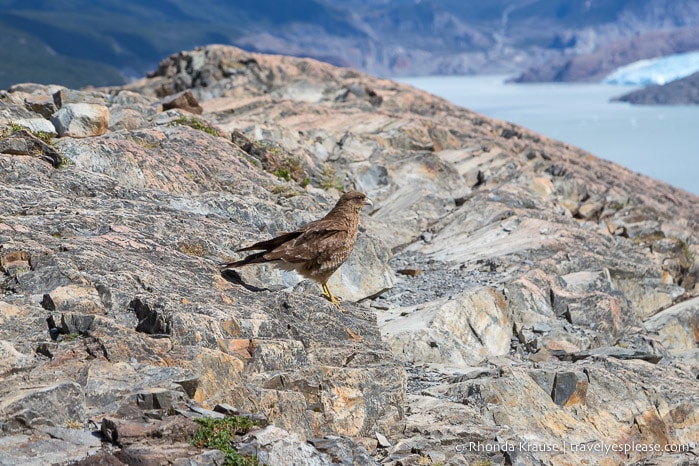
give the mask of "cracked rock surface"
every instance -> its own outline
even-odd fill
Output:
[[[123,87],[80,91],[28,83],[0,93],[0,432],[0,464],[164,462],[170,464],[221,464],[221,453],[190,446],[196,418],[236,412],[264,420],[264,425],[237,439],[236,448],[269,459],[294,457],[309,464],[576,464],[682,463],[696,460],[699,437],[699,206],[699,198],[523,128],[484,117],[404,85],[309,60],[247,53],[232,47],[211,46],[167,57],[149,77]],[[235,250],[324,215],[345,188],[363,190],[375,203],[364,215],[355,252],[329,283],[345,313],[322,298],[319,285],[262,265],[239,270],[247,289],[219,274],[218,263],[241,257]],[[83,123],[98,110],[99,124],[42,135],[17,125],[16,120],[50,119],[65,106]]]

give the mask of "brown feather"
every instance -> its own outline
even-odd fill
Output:
[[[296,232],[283,233],[279,236],[269,240],[263,241],[256,243],[251,246],[239,249],[235,252],[239,252],[255,250],[263,250],[270,251],[293,238],[300,236],[302,232],[298,231],[294,231]]]

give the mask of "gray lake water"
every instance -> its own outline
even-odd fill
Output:
[[[446,99],[453,103],[491,117],[511,122],[584,149],[598,156],[623,165],[632,170],[672,184],[695,194],[699,194],[699,106],[635,106],[620,102],[609,103],[610,98],[630,91],[636,88],[604,84],[574,84],[564,83],[526,84],[505,84],[506,76],[438,77],[402,78],[400,81]]]

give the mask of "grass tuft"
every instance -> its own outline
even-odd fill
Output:
[[[291,181],[291,174],[289,169],[287,168],[278,168],[274,173],[274,175],[278,177],[287,181]]]
[[[205,132],[208,134],[218,137],[219,135],[218,131],[214,127],[203,122],[199,119],[195,117],[190,117],[182,116],[171,123],[181,125],[192,127],[191,128]]]
[[[200,425],[190,444],[200,448],[204,448],[217,449],[223,452],[225,456],[225,460],[224,464],[228,466],[262,466],[257,457],[252,455],[247,456],[243,456],[233,448],[232,443],[237,435],[241,435],[245,434],[258,424],[245,417],[235,416],[231,416],[220,419],[206,418],[194,419]]]
[[[333,188],[337,189],[339,191],[344,191],[344,187],[341,181],[336,177],[334,169],[332,167],[326,166],[322,174],[322,177],[320,183],[320,187],[326,190]]]

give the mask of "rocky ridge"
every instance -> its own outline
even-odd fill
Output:
[[[524,71],[511,81],[520,83],[533,82],[598,82],[602,80],[618,68],[640,60],[665,56],[699,50],[699,27],[694,25],[672,30],[653,30],[640,33],[631,37],[621,38],[601,43],[592,50],[570,56],[561,56],[538,63]]]
[[[479,115],[403,85],[309,60],[246,53],[233,47],[211,46],[170,56],[147,78],[124,87],[77,91],[56,86],[20,84],[0,94],[0,169],[1,362],[0,413],[0,463],[157,462],[168,464],[221,464],[220,452],[190,446],[195,417],[242,413],[270,424],[238,439],[237,448],[272,463],[293,454],[299,464],[625,464],[651,459],[664,465],[696,460],[699,437],[698,199],[694,196],[525,129]],[[344,314],[320,297],[319,286],[265,267],[241,270],[246,289],[218,272],[217,263],[239,256],[235,249],[323,215],[344,188],[362,189],[374,200],[375,209],[365,216],[355,252],[329,285],[344,300]]]
[[[655,85],[646,87],[623,95],[615,98],[612,100],[626,102],[641,105],[699,105],[699,71],[689,76],[661,85]]]

